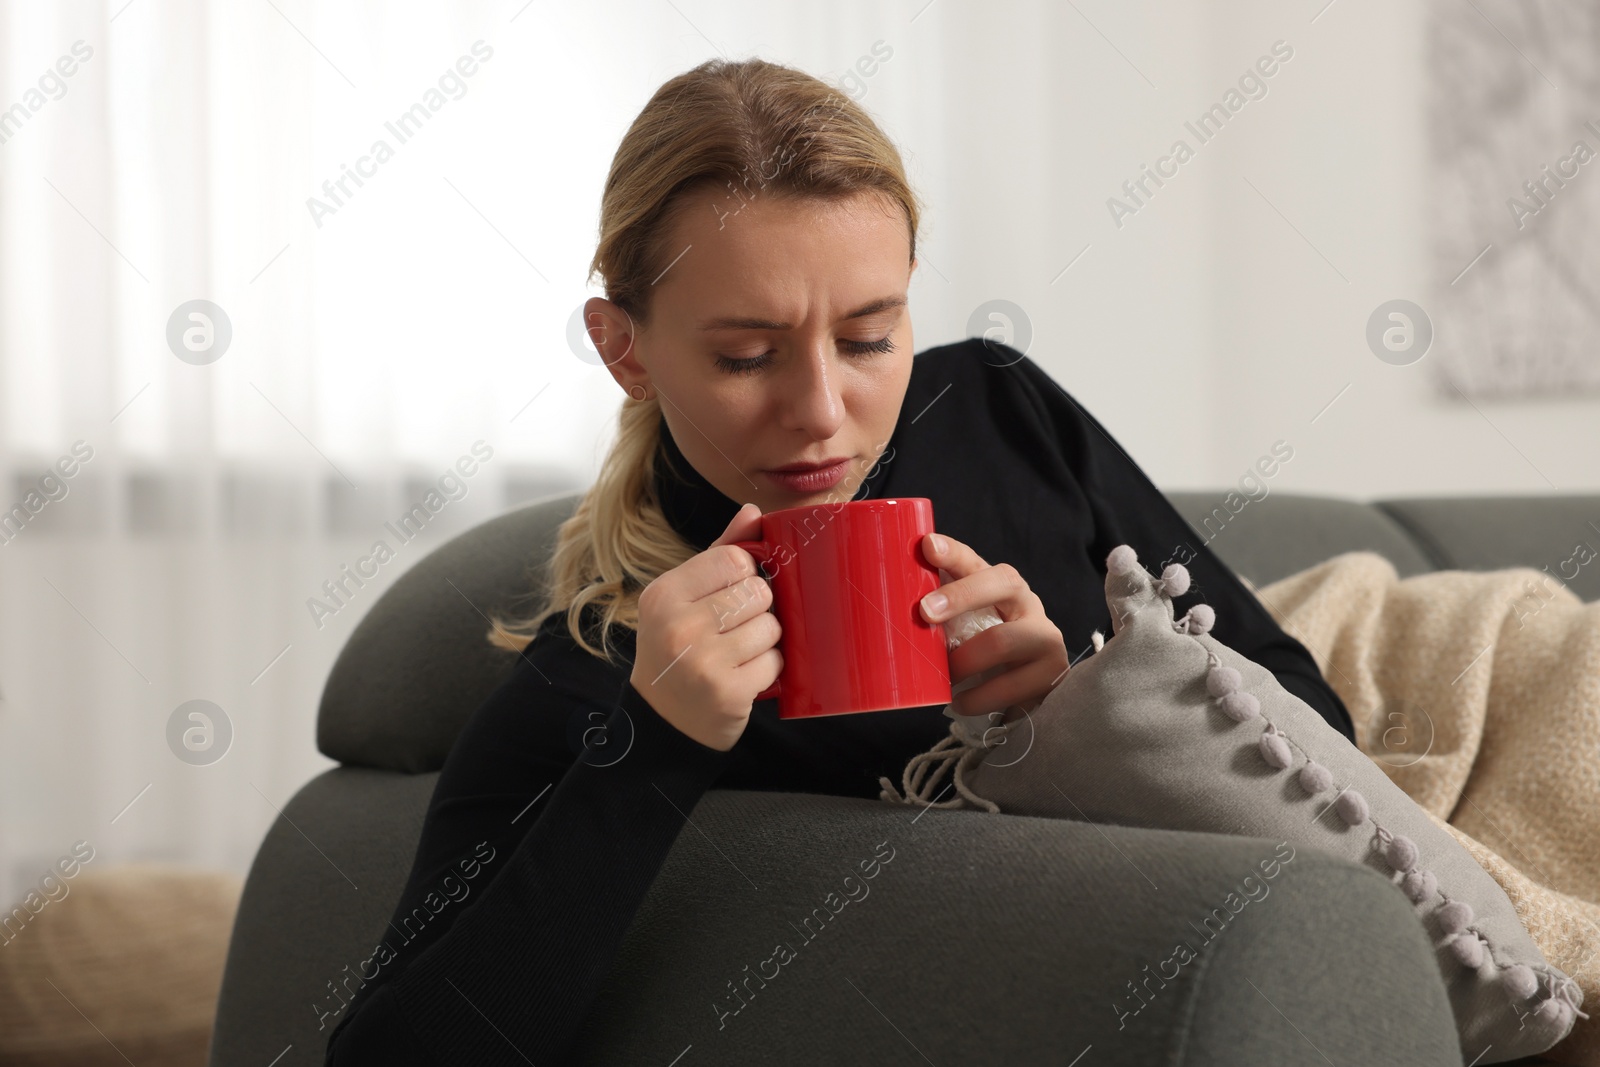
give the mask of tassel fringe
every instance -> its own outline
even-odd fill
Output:
[[[998,805],[973,793],[965,781],[965,774],[983,760],[992,746],[968,739],[960,724],[952,720],[949,729],[949,734],[928,751],[917,755],[908,762],[902,776],[903,795],[897,791],[888,776],[880,776],[880,799],[890,803],[946,809],[979,808],[992,814],[1001,812]],[[954,767],[953,783],[958,795],[941,803],[932,799],[944,791],[935,788]]]

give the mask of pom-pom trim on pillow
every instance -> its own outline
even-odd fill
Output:
[[[1468,902],[1451,898],[1441,890],[1437,876],[1425,868],[1417,843],[1384,827],[1374,816],[1365,797],[1355,789],[1341,787],[1318,817],[1331,812],[1352,828],[1371,824],[1370,850],[1380,853],[1394,874],[1391,880],[1416,907],[1430,909],[1444,937],[1439,941],[1463,967],[1476,971],[1491,963],[1505,991],[1516,1000],[1533,1001],[1543,987],[1545,994],[1531,1009],[1540,1020],[1555,1021],[1564,1031],[1576,1017],[1589,1018],[1580,1008],[1583,994],[1573,979],[1562,974],[1542,974],[1523,963],[1498,959],[1492,943],[1473,926],[1474,911]],[[998,814],[998,805],[973,793],[965,779],[994,745],[951,722],[950,733],[931,750],[912,758],[902,777],[903,797],[886,777],[880,777],[881,799],[889,802],[945,808],[976,807]],[[1301,788],[1313,796],[1329,792],[1335,784],[1332,773],[1262,713],[1259,698],[1243,689],[1240,671],[1226,665],[1209,649],[1205,649],[1208,667],[1204,684],[1214,706],[1238,725],[1258,720],[1264,724],[1257,749],[1263,761],[1275,770],[1288,771],[1295,765],[1297,751],[1303,760],[1296,776]],[[1171,624],[1175,632],[1193,637],[1209,632],[1215,624],[1215,609],[1199,603]],[[1183,564],[1172,563],[1151,586],[1156,595],[1169,601],[1190,589],[1190,576]],[[1114,547],[1105,559],[1110,575],[1129,575],[1141,565],[1132,546],[1124,544]],[[934,788],[951,768],[958,797],[936,804]],[[1091,637],[1096,653],[1103,647],[1105,640],[1097,630]]]

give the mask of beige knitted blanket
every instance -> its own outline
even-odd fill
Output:
[[[1600,603],[1584,603],[1548,572],[1522,567],[1485,572],[1441,571],[1401,579],[1386,558],[1371,552],[1349,552],[1254,591],[1285,630],[1306,646],[1352,715],[1358,746],[1464,847],[1501,885],[1548,961],[1577,980],[1590,1018],[1579,1018],[1572,1034],[1545,1055],[1553,1062],[1600,1067]]]

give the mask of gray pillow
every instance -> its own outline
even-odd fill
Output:
[[[1205,634],[1215,620],[1214,609],[1201,603],[1175,621],[1172,600],[1189,588],[1187,569],[1172,563],[1157,580],[1142,567],[1130,545],[1120,545],[1108,555],[1105,588],[1115,634],[1072,668],[1031,714],[1005,724],[954,715],[950,736],[907,765],[903,799],[884,778],[884,800],[929,805],[945,772],[953,767],[956,797],[935,805],[1264,838],[1316,849],[1374,867],[1406,895],[1435,945],[1466,1062],[1499,1063],[1547,1051],[1569,1033],[1583,1003],[1578,985],[1544,959],[1499,884],[1366,756],[1264,668]],[[1305,963],[1315,966],[1316,945],[1306,945]]]

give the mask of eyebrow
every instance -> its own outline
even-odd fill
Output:
[[[758,318],[744,317],[720,317],[703,323],[698,327],[702,331],[729,330],[756,330],[785,331],[793,329],[793,324]],[[864,317],[882,311],[905,306],[906,298],[902,296],[890,296],[876,299],[845,315],[841,321]]]

